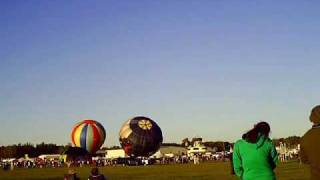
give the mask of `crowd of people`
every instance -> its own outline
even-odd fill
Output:
[[[60,159],[43,159],[39,158],[27,159],[18,159],[3,161],[0,163],[0,167],[5,170],[8,170],[18,168],[46,168],[73,167],[77,167],[92,166],[97,167],[112,166],[116,166],[120,165],[123,166],[132,164],[128,163],[128,158],[123,158],[109,159],[98,157],[90,159],[84,159],[70,160],[65,162]],[[161,164],[165,165],[168,164],[183,164],[190,163],[199,164],[200,162],[213,161],[223,161],[228,160],[229,157],[227,153],[224,155],[220,154],[217,156],[213,154],[210,155],[196,154],[192,156],[188,156],[184,154],[182,155],[177,155],[170,157],[165,156],[160,158],[142,158],[130,159],[133,161],[137,162],[136,165],[140,165]]]
[[[64,165],[63,161],[56,159],[45,159],[35,158],[33,159],[22,160],[20,159],[16,159],[8,161],[3,161],[0,163],[0,167],[1,167],[5,170],[17,168],[54,168],[63,167]]]

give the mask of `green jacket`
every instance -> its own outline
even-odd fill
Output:
[[[278,161],[278,155],[274,145],[270,139],[264,136],[260,136],[257,143],[250,143],[245,140],[239,140],[235,143],[234,147],[233,158],[233,162],[235,174],[243,180],[276,180],[275,174],[272,170],[275,168]]]

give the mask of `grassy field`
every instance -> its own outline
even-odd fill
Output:
[[[205,163],[198,165],[189,164],[179,165],[162,165],[121,167],[122,166],[114,167],[106,167],[100,168],[100,171],[106,175],[110,179],[126,179],[130,180],[139,179],[149,180],[172,179],[205,179],[234,180],[238,179],[230,174],[230,168],[229,163],[214,162],[212,163]],[[0,171],[0,179],[2,180],[39,179],[47,179],[54,180],[63,179],[63,175],[69,170],[66,168],[46,168],[44,169],[17,169],[13,171],[3,172],[5,171]],[[277,177],[280,180],[295,179],[297,180],[308,179],[309,173],[308,168],[295,162],[289,162],[284,164],[280,164],[276,171]],[[87,179],[90,171],[90,167],[74,168],[81,179]]]

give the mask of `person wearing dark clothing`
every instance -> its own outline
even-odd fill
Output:
[[[103,174],[99,174],[99,172],[98,168],[92,168],[91,173],[91,174],[88,179],[89,180],[107,180]]]
[[[310,179],[314,180],[318,180],[320,177],[320,154],[319,156],[320,149],[320,145],[319,141],[320,137],[320,104],[312,109],[310,116],[310,120],[313,124],[312,128],[306,132],[304,136],[302,137],[301,142],[300,157],[302,162],[309,165],[311,173],[311,175]]]
[[[70,170],[67,172],[69,173],[64,176],[64,180],[80,180],[77,176],[75,172],[73,171],[75,170]]]

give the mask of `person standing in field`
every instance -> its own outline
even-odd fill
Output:
[[[69,169],[68,172],[69,173],[64,176],[64,180],[80,180],[78,176],[77,178],[77,175],[73,169]]]
[[[193,157],[194,162],[195,166],[196,164],[200,164],[199,161],[199,155],[197,154],[196,153]]]
[[[285,143],[284,142],[280,142],[279,148],[280,148],[279,152],[280,156],[280,161],[282,162],[286,162],[286,158],[287,148]]]
[[[274,170],[278,161],[278,155],[274,145],[269,137],[270,129],[270,125],[266,122],[260,122],[255,125],[253,129],[252,129],[242,136],[242,139],[237,141],[234,146],[233,155],[233,163],[235,174],[242,180],[276,180]]]
[[[300,154],[301,162],[308,164],[309,164],[311,173],[311,178],[309,179],[315,180],[320,178],[320,104],[312,109],[310,116],[310,120],[313,124],[312,128],[305,133],[301,140],[300,150]]]
[[[93,169],[92,167],[91,174],[88,178],[88,180],[106,180],[107,178],[102,174],[100,174],[98,168],[94,167]]]

